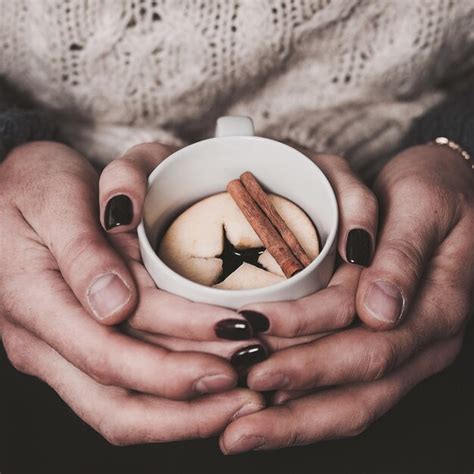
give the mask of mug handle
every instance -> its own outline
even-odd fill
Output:
[[[224,116],[217,119],[215,135],[216,137],[239,136],[255,136],[253,122],[251,118],[246,116]]]

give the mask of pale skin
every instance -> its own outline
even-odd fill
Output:
[[[11,362],[20,370],[46,380],[81,417],[111,442],[119,445],[184,439],[221,433],[220,444],[223,453],[236,453],[251,449],[269,449],[355,435],[391,407],[418,382],[449,365],[457,355],[473,301],[474,266],[471,237],[474,233],[474,187],[471,172],[455,152],[439,147],[419,147],[407,150],[385,166],[372,192],[356,178],[343,158],[310,155],[329,177],[337,193],[341,209],[340,253],[343,257],[348,230],[365,228],[377,245],[372,265],[366,269],[345,263],[339,267],[328,288],[299,301],[254,305],[248,308],[264,314],[270,321],[269,331],[259,336],[273,353],[267,360],[250,368],[247,389],[236,389],[237,374],[226,360],[237,350],[258,340],[224,341],[216,337],[214,324],[223,319],[243,319],[240,314],[223,308],[195,304],[155,289],[139,260],[134,230],[140,218],[147,174],[172,151],[158,144],[146,144],[133,149],[107,167],[100,179],[100,195],[95,172],[83,158],[64,146],[51,143],[33,143],[16,149],[0,167],[2,250],[0,256],[0,303],[2,339]],[[368,284],[376,280],[390,281],[400,290],[404,300],[402,315],[394,321],[388,321],[366,306]],[[128,194],[135,206],[133,223],[110,231],[106,239],[97,223],[110,196]],[[90,289],[100,275],[118,275],[129,292],[116,309],[97,304]],[[259,390],[277,389],[273,406],[265,409]],[[122,334],[112,325],[128,318],[129,331],[150,344]],[[364,324],[321,337],[323,333],[345,328],[353,322],[356,312]],[[376,237],[378,200],[382,211],[382,222]],[[79,394],[88,392],[87,405]],[[321,392],[321,386],[335,386]]]

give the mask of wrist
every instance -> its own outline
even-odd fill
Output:
[[[405,149],[396,155],[387,163],[383,169],[388,167],[392,167],[403,163],[404,167],[419,171],[423,170],[427,173],[440,169],[440,171],[457,170],[464,174],[471,169],[472,159],[467,160],[462,156],[460,152],[448,146],[437,145],[430,142],[423,144],[410,147]]]
[[[439,146],[446,147],[455,152],[458,156],[458,158],[461,158],[466,161],[470,167],[474,172],[474,163],[470,154],[457,143],[453,141],[446,137],[438,137],[432,141],[428,143],[428,145],[435,146]]]
[[[470,196],[469,200],[474,199],[474,174],[465,160],[461,157],[457,151],[445,146],[434,146],[426,144],[408,148],[390,160],[380,172],[374,184],[374,192],[382,201],[396,189],[408,196],[417,196],[413,201],[414,206],[422,205],[422,200],[430,196],[437,199],[441,196],[448,203],[458,203],[459,196]]]
[[[460,152],[453,147],[437,144],[431,142],[414,148],[416,155],[411,155],[411,159],[419,159],[424,167],[424,174],[428,176],[435,173],[443,178],[453,176],[461,176],[465,178],[474,178],[474,173],[471,167],[471,160],[467,160]]]

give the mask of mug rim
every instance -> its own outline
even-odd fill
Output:
[[[334,190],[329,180],[318,165],[307,156],[295,148],[276,140],[258,136],[224,136],[220,137],[213,137],[193,143],[176,151],[156,166],[149,176],[147,182],[147,197],[149,189],[161,171],[172,165],[183,153],[187,153],[196,146],[202,146],[211,141],[235,139],[270,142],[286,148],[290,150],[311,163],[329,192],[330,204],[334,211],[334,221],[327,236],[326,241],[318,255],[309,265],[292,277],[265,287],[240,290],[234,290],[212,287],[195,282],[179,274],[163,262],[153,248],[146,233],[143,214],[137,230],[140,245],[160,268],[159,270],[199,291],[208,296],[218,295],[222,296],[231,295],[254,296],[280,290],[289,284],[296,284],[319,266],[327,256],[337,236],[339,217],[339,212],[337,200]]]

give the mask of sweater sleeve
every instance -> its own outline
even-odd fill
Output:
[[[425,143],[431,141],[436,138],[442,136],[454,141],[470,154],[471,157],[474,156],[474,88],[468,88],[451,97],[442,103],[427,112],[427,113],[416,120],[404,139],[402,143],[402,148]]]
[[[10,150],[17,146],[31,141],[40,140],[49,140],[58,138],[57,127],[54,121],[46,111],[31,109],[23,105],[20,107],[13,98],[9,88],[2,82],[0,82],[0,163],[5,158]]]
[[[45,112],[37,110],[26,110],[15,108],[10,108],[0,112],[0,163],[4,159],[10,150],[17,146],[31,141],[56,139],[57,129],[55,123]]]

